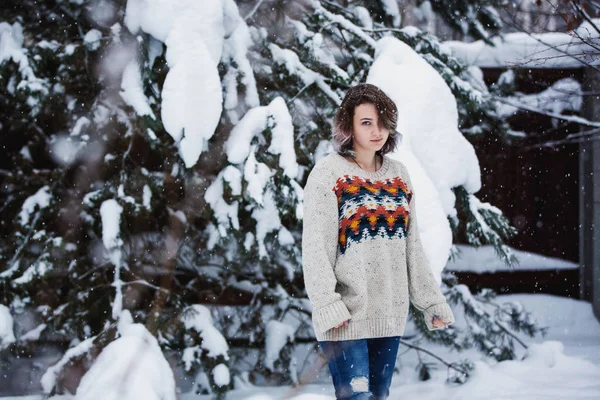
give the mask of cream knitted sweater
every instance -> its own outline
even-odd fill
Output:
[[[304,190],[304,219],[302,253],[305,287],[312,306],[312,321],[317,340],[344,340],[403,335],[409,308],[409,299],[424,315],[428,328],[433,331],[432,317],[437,314],[445,321],[454,322],[454,317],[432,273],[422,247],[417,226],[414,191],[407,171],[402,163],[385,157],[378,172],[365,171],[335,152],[321,159],[311,172]],[[333,327],[349,319],[349,326]]]

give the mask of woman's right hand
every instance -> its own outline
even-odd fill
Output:
[[[350,320],[347,320],[343,322],[334,327],[334,328],[338,328],[345,325],[346,327],[349,323],[348,321]]]

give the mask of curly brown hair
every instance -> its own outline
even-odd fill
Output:
[[[355,109],[358,106],[366,103],[374,105],[379,114],[378,123],[380,127],[386,129],[390,134],[385,144],[377,153],[382,156],[394,150],[398,143],[400,135],[396,130],[397,124],[397,116],[398,112],[395,104],[384,92],[375,85],[365,83],[354,86],[348,90],[343,100],[334,117],[333,135],[334,145],[339,153],[345,155],[350,154],[353,148],[353,121]]]

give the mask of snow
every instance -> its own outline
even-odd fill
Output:
[[[284,66],[290,75],[298,76],[306,86],[316,84],[334,103],[339,105],[342,102],[340,98],[331,87],[327,84],[324,76],[310,69],[303,64],[296,53],[291,50],[282,48],[273,43],[269,43],[269,48],[272,54],[273,62]]]
[[[464,385],[456,387],[448,387],[438,382],[431,382],[427,384],[409,385],[403,388],[403,392],[408,398],[412,398],[416,395],[423,393],[420,399],[451,398],[475,400],[488,400],[502,398],[507,399],[538,400],[551,398],[564,399],[574,399],[579,398],[588,399],[597,398],[600,394],[600,385],[597,381],[600,377],[600,367],[589,362],[565,355],[561,344],[554,341],[548,341],[538,344],[532,344],[523,361],[504,361],[492,366],[482,362],[476,362],[472,377]]]
[[[568,355],[592,362],[596,365],[600,365],[600,323],[594,314],[590,302],[553,295],[541,294],[534,295],[528,294],[513,294],[498,296],[499,300],[512,303],[519,303],[527,310],[532,312],[540,326],[549,327],[545,340],[561,341],[565,348]],[[532,339],[522,338],[527,342]]]
[[[77,158],[81,149],[85,146],[85,142],[69,136],[63,135],[55,135],[50,140],[50,155],[55,162],[64,166],[70,166]]]
[[[556,32],[529,34],[523,32],[509,33],[499,37],[490,38],[494,46],[488,45],[481,40],[470,43],[466,43],[459,41],[446,41],[441,46],[448,50],[464,64],[490,68],[503,68],[517,66],[532,68],[580,68],[587,64],[600,65],[600,59],[592,43],[599,37],[598,32],[586,21],[573,32],[564,33]],[[594,19],[595,26],[600,26],[600,19]],[[576,33],[580,35],[582,39],[578,38]]]
[[[268,257],[267,249],[264,242],[268,233],[283,229],[279,215],[279,211],[270,190],[264,194],[264,202],[262,207],[254,209],[251,215],[256,221],[256,238],[259,248],[259,254],[260,258],[264,258]]]
[[[496,107],[498,112],[501,117],[508,117],[513,115],[524,107],[549,112],[556,114],[563,114],[565,110],[580,113],[582,105],[582,99],[581,84],[573,78],[565,78],[555,82],[548,88],[541,92],[533,94],[520,94],[516,96],[510,96],[505,98],[501,101],[496,102]]]
[[[247,27],[239,15],[236,4],[229,0],[198,2],[190,0],[172,3],[162,0],[129,0],[126,9],[125,24],[132,33],[137,33],[140,29],[167,45],[166,57],[169,68],[163,87],[161,116],[164,127],[178,144],[181,157],[188,168],[195,165],[201,153],[208,148],[207,142],[212,137],[220,119],[223,108],[223,96],[218,66],[222,58],[237,63],[237,69],[229,71],[226,77],[226,109],[233,110],[237,104],[237,91],[231,83],[239,73],[246,88],[246,103],[251,106],[258,106],[258,96],[251,67],[245,55],[251,42]]]
[[[23,146],[19,152],[20,155],[25,159],[31,162],[32,162],[32,157],[28,147],[27,146]]]
[[[104,201],[100,207],[100,211],[102,223],[102,238],[104,245],[107,250],[110,250],[121,245],[120,232],[121,212],[122,214],[123,209],[115,199],[109,199]]]
[[[213,368],[212,372],[214,376],[214,380],[216,385],[220,386],[224,386],[229,385],[230,381],[230,372],[228,368],[225,364],[219,364]]]
[[[281,97],[277,97],[266,106],[257,107],[250,109],[233,129],[225,145],[225,151],[228,157],[228,161],[233,164],[240,164],[246,160],[251,152],[251,143],[253,138],[261,134],[265,129],[270,128],[272,136],[270,145],[267,151],[272,154],[279,155],[279,165],[288,177],[295,179],[298,173],[298,166],[294,146],[294,127],[292,123],[292,119],[284,99]]]
[[[23,27],[17,22],[11,25],[5,22],[0,22],[0,65],[10,60],[18,65],[21,76],[23,80],[17,85],[17,89],[31,92],[39,92],[43,94],[47,94],[49,85],[47,81],[37,78],[34,73],[33,69],[30,65],[25,49],[22,47],[24,40]],[[35,101],[30,95],[28,102]]]
[[[217,68],[222,53],[224,32],[223,21],[223,6],[221,1],[213,1],[206,3],[195,2],[190,0],[172,3],[161,0],[130,0],[127,4],[125,22],[128,29],[133,33],[137,33],[140,29],[166,44],[167,48],[166,58],[169,68],[163,87],[161,116],[164,127],[178,144],[181,157],[188,168],[194,166],[200,155],[207,147],[207,142],[212,136],[218,124],[222,110],[222,95],[220,78]]]
[[[50,191],[49,193],[50,188],[46,185],[41,188],[33,195],[27,198],[23,203],[21,212],[19,213],[19,217],[20,223],[24,226],[29,223],[30,217],[34,211],[37,206],[40,210],[49,206],[52,197]]]
[[[42,377],[41,383],[44,393],[50,393],[56,384],[56,380],[63,369],[71,360],[84,354],[90,351],[93,345],[93,341],[96,337],[91,337],[68,349],[60,360],[56,364],[49,368],[47,370]]]
[[[228,352],[229,348],[225,339],[217,329],[213,325],[213,320],[209,309],[205,306],[196,304],[188,307],[188,309],[183,312],[183,316],[181,318],[187,331],[192,329],[199,333],[202,338],[202,342],[201,347],[206,350],[209,357],[215,358],[222,355],[227,360],[229,359]]]
[[[349,74],[338,66],[330,48],[326,48],[324,38],[321,33],[314,33],[308,30],[304,24],[300,21],[290,20],[290,23],[296,28],[296,35],[303,46],[309,49],[313,57],[319,62],[336,73],[339,77],[348,81],[350,80]],[[366,11],[363,7],[357,7],[361,8]]]
[[[148,115],[155,119],[154,114],[150,107],[148,100],[144,93],[141,75],[140,72],[140,68],[137,61],[133,60],[128,63],[123,72],[120,95],[127,104],[134,108],[137,114],[141,116]]]
[[[392,24],[395,28],[400,26],[401,18],[397,0],[381,0],[381,4],[383,5],[384,10],[386,14],[392,17]]]
[[[244,179],[248,182],[247,189],[248,195],[258,204],[262,206],[264,203],[264,198],[263,193],[266,185],[274,174],[266,164],[258,162],[255,157],[255,146],[251,146],[251,151],[244,166]]]
[[[130,316],[123,315],[119,324],[119,332],[121,336],[109,344],[104,348],[87,373],[83,376],[77,390],[74,400],[176,400],[174,375],[159,346],[155,337],[141,324],[133,324]]]
[[[274,372],[274,364],[280,357],[280,353],[283,347],[289,342],[293,342],[294,338],[295,327],[275,320],[267,322],[265,329],[265,359],[264,361],[265,367]]]
[[[579,37],[583,40],[589,40],[596,39],[600,37],[600,32],[597,31],[600,26],[600,18],[593,18],[590,20],[585,20],[579,27],[575,29],[575,35]]]
[[[149,39],[147,55],[148,61],[148,65],[150,68],[154,65],[155,59],[163,54],[163,43],[150,35]]]
[[[573,262],[529,252],[509,248],[519,260],[519,264],[513,268],[508,267],[502,260],[498,258],[492,245],[484,245],[478,248],[473,246],[456,244],[459,254],[455,260],[449,261],[446,270],[461,272],[490,273],[505,271],[520,270],[556,270],[575,269],[579,268],[578,264]]]
[[[148,210],[151,210],[151,206],[152,192],[149,186],[148,185],[144,185],[143,190],[143,203],[144,207]]]
[[[315,2],[313,5],[315,6],[315,13],[320,14],[327,19],[334,23],[339,24],[343,28],[347,30],[361,39],[371,46],[373,47],[377,46],[375,40],[361,29],[355,25],[350,21],[341,15],[332,13],[322,7],[319,3]]]
[[[445,384],[447,376],[446,368],[442,367],[432,370],[432,378],[428,381],[419,381],[416,369],[419,359],[415,352],[401,346],[396,366],[400,370],[393,377],[389,400],[409,399],[430,400],[448,399],[465,400],[542,400],[551,399],[588,400],[600,398],[600,324],[594,316],[590,303],[558,296],[539,294],[498,295],[499,302],[521,303],[525,309],[534,313],[540,325],[549,327],[544,340],[518,336],[528,344],[529,349],[517,351],[518,359],[513,361],[494,362],[474,350],[457,353],[442,345],[428,345],[427,349],[450,362],[456,362],[467,357],[475,360],[476,368],[466,385]],[[327,366],[308,365],[307,369],[314,368],[315,377],[297,386],[253,386],[239,377],[235,378],[235,389],[227,393],[228,400],[255,399],[271,400],[285,398],[292,400],[333,400],[335,396]],[[191,391],[180,396],[181,400],[209,400],[215,395],[198,395]],[[311,351],[312,343],[308,343],[293,356],[302,361]],[[0,398],[0,400],[42,400],[43,396],[32,396]],[[121,368],[120,352],[107,368]],[[51,399],[74,400],[71,396],[56,396]],[[427,355],[421,354],[420,358],[425,362],[433,361]],[[145,372],[142,362],[135,365]],[[165,369],[167,384],[170,377]],[[124,353],[131,354],[127,349],[122,349]],[[155,378],[158,383],[165,378]],[[409,326],[407,334],[414,328]]]
[[[294,128],[291,116],[283,98],[277,96],[269,105],[270,117],[269,124],[272,136],[271,143],[267,151],[272,154],[279,155],[279,165],[283,170],[284,174],[291,179],[295,179],[298,173],[298,166],[294,146]]]
[[[50,270],[52,265],[47,262],[46,257],[41,257],[37,260],[22,274],[22,276],[12,281],[12,285],[15,286],[29,283],[36,275],[41,277],[45,275]]]
[[[10,267],[4,271],[0,273],[0,278],[4,279],[9,278],[13,275],[19,270],[20,260],[16,259]]]
[[[81,134],[81,130],[86,127],[90,125],[90,120],[86,117],[80,117],[76,122],[71,131],[70,135],[73,136],[78,136]]]
[[[518,351],[518,360],[497,362],[484,357],[475,350],[459,353],[454,352],[442,345],[427,344],[427,349],[450,362],[457,362],[467,357],[475,360],[476,368],[466,385],[446,384],[447,370],[443,367],[432,370],[432,380],[419,382],[417,368],[419,361],[430,362],[434,360],[423,354],[419,356],[401,345],[396,367],[400,372],[394,375],[389,400],[411,399],[428,400],[450,399],[463,400],[534,400],[551,399],[588,400],[600,398],[600,325],[593,314],[590,303],[558,296],[538,294],[500,295],[499,302],[518,302],[537,316],[540,325],[549,327],[545,340],[527,338],[519,335],[528,345],[530,349]],[[318,375],[312,382],[295,387],[284,386],[270,387],[253,386],[249,384],[236,385],[236,389],[228,393],[228,399],[234,400],[249,399],[260,399],[271,400],[283,398],[294,400],[314,399],[333,400],[335,396],[327,366],[323,365],[320,370],[314,370]],[[191,400],[193,393],[183,395],[182,400]],[[407,334],[411,334],[414,327],[409,326]],[[209,399],[209,395],[202,395],[199,399]]]
[[[247,56],[248,50],[252,44],[252,40],[249,29],[245,22],[240,16],[237,6],[233,0],[224,0],[223,4],[224,10],[224,34],[223,53],[222,60],[227,64],[227,72],[223,79],[223,84],[225,91],[225,108],[227,109],[234,124],[238,122],[236,118],[239,94],[237,90],[238,84],[238,76],[241,76],[240,82],[245,86],[245,104],[250,108],[259,106],[260,103],[253,70]]]
[[[369,72],[367,82],[378,86],[393,100],[398,108],[398,123],[397,130],[402,136],[402,144],[389,156],[402,162],[408,170],[417,198],[417,218],[423,244],[434,275],[441,283],[441,273],[449,257],[452,244],[452,233],[446,216],[456,217],[454,187],[462,186],[470,193],[476,193],[481,187],[481,178],[478,160],[473,147],[458,130],[458,115],[456,101],[449,87],[436,70],[408,45],[391,36],[379,40],[376,45],[375,60]]]
[[[89,50],[93,51],[97,50],[100,46],[100,42],[102,38],[102,34],[99,30],[95,29],[91,29],[85,34],[84,39],[84,43]]]
[[[371,29],[373,28],[373,21],[369,12],[367,9],[361,6],[358,6],[354,7],[353,12],[354,16],[360,21],[360,23],[364,28]]]
[[[48,326],[45,324],[40,324],[40,325],[24,334],[18,339],[21,341],[35,341],[39,340],[41,334],[45,329]]]
[[[238,208],[238,202],[234,201],[230,204],[223,199],[224,191],[224,177],[228,169],[221,171],[215,180],[207,189],[205,193],[204,199],[210,206],[218,223],[218,231],[222,238],[223,237],[227,236],[227,232],[230,227],[237,230],[239,229]],[[232,178],[229,174],[228,178]]]
[[[123,283],[120,278],[120,273],[122,266],[122,256],[120,247],[123,243],[120,237],[120,232],[121,214],[123,209],[115,199],[109,199],[104,201],[100,207],[100,211],[102,224],[102,234],[103,242],[112,263],[115,267],[113,285],[115,288],[115,298],[112,305],[112,316],[115,320],[120,317],[123,306],[123,296],[122,289]]]
[[[1,304],[0,305],[0,351],[7,348],[11,344],[15,342],[15,337],[13,331],[13,319],[10,313],[9,308]]]

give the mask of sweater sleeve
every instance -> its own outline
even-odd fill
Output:
[[[454,315],[445,298],[432,272],[421,242],[418,228],[415,197],[415,193],[410,182],[410,178],[408,178],[409,186],[412,193],[409,209],[409,218],[407,238],[407,259],[410,302],[419,310],[423,312],[425,321],[429,330],[439,329],[433,326],[432,322],[435,315],[438,315],[443,322],[455,323]]]
[[[338,207],[336,195],[332,190],[316,180],[314,176],[310,176],[304,190],[304,210],[302,242],[302,264],[305,287],[313,309],[312,314],[313,324],[316,330],[324,332],[351,318],[350,314],[345,304],[341,299],[341,295],[335,291],[337,280],[334,273],[334,267],[337,256],[338,236]]]

